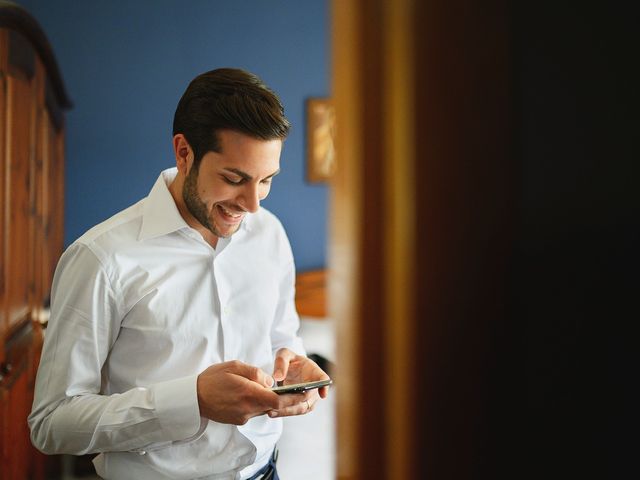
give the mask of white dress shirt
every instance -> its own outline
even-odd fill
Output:
[[[304,355],[302,344],[296,334],[299,324],[294,302],[295,269],[290,245],[280,221],[264,209],[246,216],[239,230],[229,239],[220,239],[214,250],[181,216],[167,187],[176,175],[176,168],[161,173],[149,196],[88,231],[65,251],[56,269],[52,289],[51,312],[35,387],[35,398],[29,422],[33,444],[46,453],[100,454],[94,461],[99,476],[110,479],[246,479],[266,464],[282,429],[282,420],[262,415],[239,427],[200,418],[196,388],[197,375],[212,364],[237,359],[272,373],[275,352],[283,346]]]

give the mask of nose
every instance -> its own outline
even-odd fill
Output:
[[[238,204],[245,210],[250,213],[255,213],[259,208],[261,199],[258,186],[252,182],[248,182],[242,192],[238,199]]]

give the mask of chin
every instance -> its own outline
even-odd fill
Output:
[[[224,229],[219,228],[218,226],[214,224],[214,228],[210,229],[214,235],[215,235],[220,238],[228,238],[230,237],[238,231],[241,225],[241,224],[237,225],[237,226]]]

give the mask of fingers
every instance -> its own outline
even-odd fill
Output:
[[[318,392],[320,397],[320,398],[324,399],[327,398],[329,391],[329,387],[327,386],[323,387],[321,387]]]
[[[286,348],[280,348],[276,354],[274,366],[274,370],[273,377],[276,382],[283,381],[287,376],[290,362],[294,359],[297,355],[290,350]]]
[[[266,387],[272,387],[274,384],[274,378],[265,373],[263,370],[255,366],[249,365],[239,361],[230,361],[228,371],[246,378],[252,381],[260,384]]]
[[[281,395],[281,397],[293,397],[293,404],[269,411],[268,415],[272,418],[288,416],[302,415],[311,412],[314,408],[315,404],[320,398],[317,392],[313,391],[314,392],[308,392],[303,395],[301,394],[295,394]]]

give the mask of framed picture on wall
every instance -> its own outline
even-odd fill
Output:
[[[312,183],[323,182],[328,181],[332,176],[336,168],[336,158],[334,141],[335,139],[335,110],[332,100],[327,98],[309,98],[307,104],[307,180]]]

